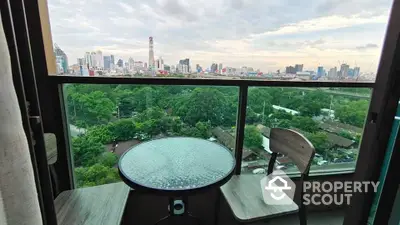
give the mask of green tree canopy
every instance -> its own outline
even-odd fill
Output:
[[[263,142],[262,136],[260,132],[257,128],[256,126],[249,125],[245,127],[244,134],[244,144],[246,147],[253,148],[260,148],[262,145],[262,140]]]
[[[300,116],[294,116],[292,120],[291,121],[291,126],[308,132],[314,132],[318,131],[319,128],[317,123],[315,121],[308,117]]]
[[[79,167],[74,170],[75,171],[75,175],[78,187],[87,187],[105,184],[112,183],[120,181],[120,179],[118,173],[117,168],[108,167],[104,165],[98,164],[94,164],[93,166],[87,167]]]
[[[105,151],[105,147],[99,142],[96,141],[85,135],[83,136],[78,137],[72,139],[72,147],[75,167],[86,166],[93,165],[97,161],[99,156]]]
[[[225,119],[226,101],[224,95],[218,90],[214,88],[195,88],[188,98],[183,101],[178,113],[179,113],[184,122],[186,122],[190,125],[194,125],[198,122],[206,122],[210,121],[212,125],[222,125]]]
[[[338,117],[341,122],[359,127],[363,127],[365,121],[366,115],[368,111],[369,103],[367,100],[360,100],[356,101],[350,101],[346,103],[343,103],[336,108],[335,111],[335,116]]]

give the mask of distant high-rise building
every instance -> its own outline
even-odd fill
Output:
[[[148,65],[145,61],[144,66],[144,68],[147,69],[148,67]]]
[[[324,68],[321,66],[320,65],[317,69],[317,77],[321,77],[325,75]]]
[[[176,71],[176,67],[173,65],[171,65],[170,70],[170,72],[175,73]]]
[[[97,60],[96,53],[97,52],[91,52],[90,59],[91,57],[91,66],[89,67],[93,68],[97,67],[97,62],[96,58]]]
[[[164,70],[164,62],[161,56],[160,58],[156,60],[156,66],[157,70]]]
[[[331,68],[328,73],[328,79],[333,80],[337,79],[337,67],[333,67],[335,68]]]
[[[221,62],[218,66],[219,73],[220,71],[221,73],[223,66],[223,64]]]
[[[164,65],[164,70],[170,72],[171,71],[171,67],[168,65]]]
[[[134,59],[130,57],[128,61],[128,67],[126,67],[130,70],[134,70]]]
[[[213,62],[210,68],[210,72],[215,73],[217,70],[218,72],[218,64],[214,63]]]
[[[78,58],[77,60],[77,64],[80,66],[84,66],[85,64],[85,58]]]
[[[342,79],[343,78],[349,77],[348,76],[349,65],[345,64],[342,64],[341,67],[340,71]]]
[[[90,52],[86,52],[84,57],[85,59],[86,67],[90,67],[88,68],[92,67],[91,54]]]
[[[296,74],[296,72],[295,67],[291,66],[287,66],[289,67],[286,67],[286,74]]]
[[[103,59],[104,61],[102,53],[99,49],[96,53],[96,64],[97,62],[96,66],[99,68],[104,68],[104,64]]]
[[[121,59],[120,58],[117,62],[118,67],[121,67],[122,68],[124,64],[123,60]]]
[[[61,64],[61,65],[63,73],[67,73],[68,71],[68,58],[64,51],[56,44],[55,43],[54,49],[54,53],[56,57],[56,61],[58,56],[58,62],[62,63]]]
[[[353,77],[354,75],[354,69],[350,68],[349,67],[348,73],[348,77]]]
[[[354,70],[354,75],[352,76],[357,77],[360,75],[360,67],[355,67]]]
[[[303,70],[303,64],[296,64],[295,67],[295,71],[298,72],[302,72]]]
[[[154,49],[153,37],[149,37],[149,65],[148,63],[149,70],[154,70],[155,66],[154,51],[153,47]]]
[[[183,59],[179,61],[179,64],[185,65],[189,66],[190,64],[190,59],[188,58],[184,59]]]
[[[104,65],[104,69],[111,69],[111,56],[105,56],[103,57]]]
[[[110,67],[111,69],[115,69],[115,56],[114,55],[110,55]]]

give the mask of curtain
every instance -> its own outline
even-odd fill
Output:
[[[14,87],[12,77],[10,57],[1,19],[0,16],[0,225],[42,225],[41,213],[38,201],[34,176],[26,135],[23,128],[20,109]]]

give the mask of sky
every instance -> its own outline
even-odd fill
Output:
[[[199,63],[204,69],[210,67],[212,63],[221,63],[225,66],[236,67],[248,66],[265,72],[283,70],[287,65],[304,64],[304,70],[314,70],[321,65],[326,69],[346,63],[352,67],[357,66],[361,67],[361,72],[376,72],[388,21],[392,0],[111,0],[48,0],[51,28],[53,40],[67,54],[70,64],[76,63],[77,58],[82,58],[85,52],[101,50],[104,55],[115,54],[116,58],[126,60],[131,57],[136,61],[148,62],[148,37],[153,36],[155,58],[162,57],[165,64],[176,65],[180,59],[190,58],[192,67]]]

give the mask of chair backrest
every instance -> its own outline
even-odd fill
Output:
[[[270,132],[270,150],[275,153],[275,156],[271,158],[270,163],[271,163],[275,163],[276,153],[282,154],[290,158],[298,168],[302,174],[308,174],[311,162],[315,154],[315,150],[311,142],[301,134],[293,130],[288,129],[276,128],[272,128]],[[273,165],[270,164],[269,169],[273,169]]]

